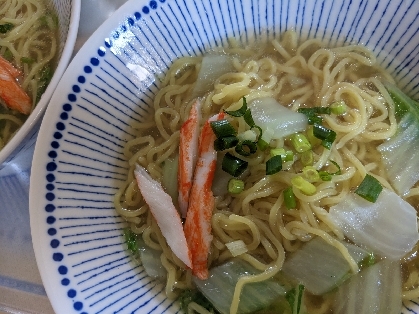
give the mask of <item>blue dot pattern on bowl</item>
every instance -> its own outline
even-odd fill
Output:
[[[414,36],[414,32],[394,41],[387,33],[378,35],[368,30],[364,16],[375,14],[370,22],[374,27],[401,12],[391,12],[386,9],[389,2],[383,1],[375,7],[362,0],[333,2],[333,6],[340,6],[337,17],[332,14],[332,1],[323,0],[307,1],[302,0],[277,2],[273,0],[180,2],[161,0],[153,0],[136,7],[138,11],[132,12],[123,24],[114,29],[83,65],[74,83],[70,85],[50,142],[51,149],[47,153],[45,194],[46,230],[59,283],[76,313],[137,312],[170,313],[179,312],[178,304],[163,297],[164,287],[146,276],[142,268],[131,263],[131,257],[127,253],[121,233],[125,222],[113,211],[112,197],[117,190],[110,182],[123,182],[127,169],[125,158],[121,152],[124,143],[136,133],[124,119],[129,114],[131,122],[140,122],[150,113],[149,109],[158,86],[153,74],[161,74],[178,55],[201,55],[205,50],[220,46],[227,46],[227,38],[234,37],[248,44],[257,36],[271,39],[304,20],[304,27],[295,29],[302,38],[317,36],[333,44],[339,41],[352,42],[354,38],[360,38],[362,42],[377,50],[379,59],[413,96],[419,95],[418,75],[412,77],[402,70],[406,65],[418,69],[418,48],[409,54],[403,50],[404,43]],[[120,71],[118,66],[121,62],[127,67],[137,65],[132,71]],[[403,310],[413,314],[412,303],[406,303]],[[325,24],[335,24],[330,34],[324,31]],[[408,8],[413,4],[413,0],[408,0],[398,7]],[[64,174],[76,178],[63,183]],[[97,158],[98,154],[113,157],[109,160]],[[396,65],[394,55],[400,56],[401,63]],[[108,299],[114,293],[119,296],[108,303]],[[419,30],[419,23],[414,20],[412,27]],[[396,30],[398,26],[388,24],[387,28]],[[95,123],[83,118],[87,114]],[[95,124],[106,124],[107,128],[99,127]],[[145,54],[149,55],[149,61],[142,58]],[[96,280],[102,275],[106,278],[101,281]],[[159,46],[159,42],[164,43],[164,50]],[[216,12],[210,17],[206,12]],[[266,30],[265,25],[275,25]],[[193,17],[201,13],[199,20]]]

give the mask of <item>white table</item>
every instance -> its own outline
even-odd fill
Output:
[[[16,161],[8,165],[0,171],[0,314],[7,313],[25,314],[29,313],[50,314],[54,312],[49,302],[38,271],[32,246],[29,218],[29,179],[34,146],[32,149],[21,154]],[[74,53],[78,51],[83,44],[99,25],[127,0],[82,0],[80,21],[80,25]]]

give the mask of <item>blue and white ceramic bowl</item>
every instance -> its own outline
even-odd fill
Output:
[[[48,0],[47,3],[52,6],[58,17],[59,33],[59,41],[57,56],[57,66],[49,84],[33,111],[28,117],[24,123],[7,144],[0,151],[0,170],[8,164],[15,160],[20,154],[30,149],[33,149],[41,122],[44,113],[51,97],[62,75],[70,62],[77,35],[79,24],[81,0]]]
[[[95,32],[74,59],[64,75],[53,96],[41,126],[32,167],[30,199],[30,211],[33,242],[37,260],[46,290],[56,313],[179,313],[179,305],[164,296],[162,285],[147,277],[142,267],[132,263],[121,233],[124,223],[114,210],[112,198],[128,169],[122,150],[124,143],[133,137],[132,122],[143,121],[159,86],[158,77],[163,74],[174,59],[187,55],[199,55],[214,47],[227,45],[227,38],[234,37],[244,43],[252,42],[256,37],[272,38],[291,28],[303,37],[319,37],[330,43],[362,43],[373,49],[381,62],[411,96],[419,98],[419,2],[412,0],[393,1],[389,0],[204,0],[133,0],[128,2]],[[404,304],[403,313],[419,313],[419,306],[411,301]]]

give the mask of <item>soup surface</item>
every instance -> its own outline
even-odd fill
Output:
[[[403,300],[419,296],[416,254],[418,234],[416,210],[419,192],[415,178],[406,183],[408,175],[403,170],[391,171],[409,158],[409,140],[416,140],[419,115],[409,113],[409,101],[400,105],[394,99],[407,99],[394,85],[394,79],[378,67],[374,54],[360,45],[328,48],[316,39],[300,41],[292,30],[277,39],[245,48],[232,44],[230,49],[213,51],[202,57],[187,57],[176,60],[168,71],[154,100],[154,113],[150,119],[136,125],[139,136],[128,142],[124,151],[131,167],[126,181],[115,197],[115,208],[128,221],[127,242],[137,259],[141,260],[148,274],[165,282],[167,297],[180,298],[183,308],[202,313],[214,311],[225,313],[361,313],[363,308],[369,313],[399,313]],[[412,137],[407,141],[405,125],[413,126]]]

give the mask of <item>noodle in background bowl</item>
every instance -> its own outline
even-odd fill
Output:
[[[56,59],[56,68],[49,84],[33,111],[27,118],[24,123],[9,142],[0,151],[0,170],[8,163],[13,161],[19,153],[28,149],[34,145],[42,118],[46,108],[53,93],[71,58],[77,35],[78,30],[81,4],[80,0],[47,0],[46,3],[52,7],[58,18],[59,29],[58,34],[58,47]]]
[[[361,0],[275,1],[271,0],[227,1],[160,0],[156,1],[131,0],[124,5],[92,35],[74,59],[61,80],[51,100],[54,105],[48,107],[39,134],[33,161],[30,190],[30,211],[32,238],[37,261],[47,293],[56,313],[178,313],[180,305],[164,296],[164,285],[148,277],[141,266],[133,263],[122,235],[125,222],[114,212],[113,197],[128,171],[127,161],[122,153],[124,143],[133,137],[132,123],[145,120],[152,107],[152,100],[159,87],[159,79],[175,58],[188,55],[199,55],[212,48],[227,45],[227,38],[234,38],[247,45],[256,39],[267,39],[279,36],[287,29],[294,29],[302,39],[316,37],[333,46],[344,43],[360,43],[372,49],[382,65],[413,98],[419,99],[419,2],[412,0],[397,2],[386,0],[365,1]],[[419,306],[414,302],[405,302],[401,313],[419,313]]]

